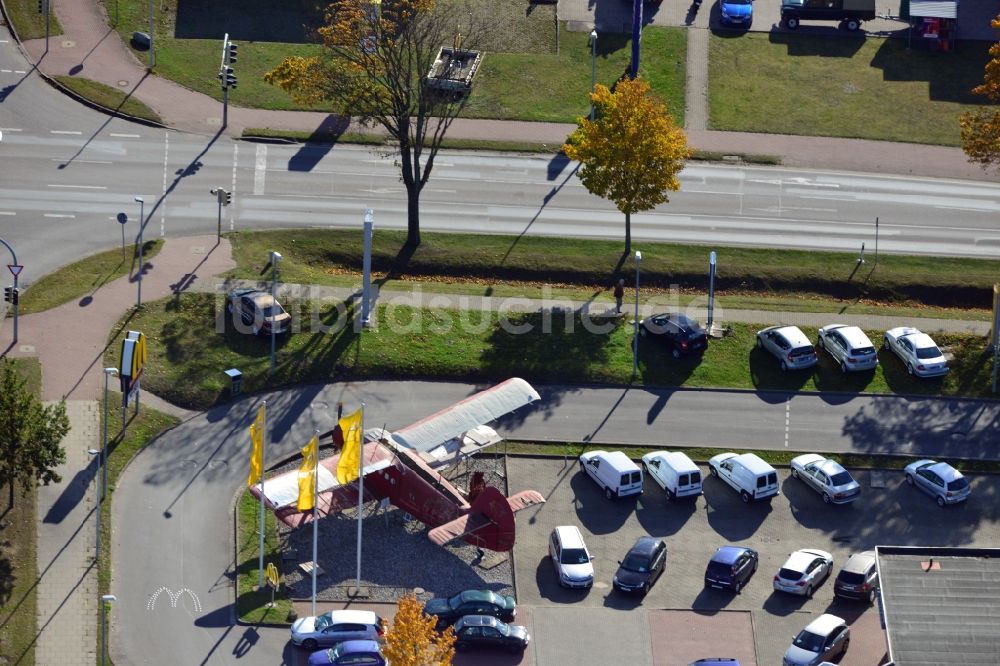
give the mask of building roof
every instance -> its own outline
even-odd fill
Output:
[[[958,4],[957,0],[911,0],[909,12],[912,17],[920,17],[947,18],[954,19],[957,17],[957,8]]]
[[[938,666],[942,664],[995,665],[1000,650],[1000,549],[970,548],[937,548],[878,546],[877,553],[885,627],[890,658],[896,666]]]

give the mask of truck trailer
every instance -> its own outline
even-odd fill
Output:
[[[796,29],[799,25],[801,20],[813,20],[840,21],[847,30],[855,32],[860,26],[861,21],[875,19],[875,0],[782,0],[781,13],[781,18],[787,29]]]

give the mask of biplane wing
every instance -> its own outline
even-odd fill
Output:
[[[541,398],[528,382],[519,378],[511,378],[503,382],[473,395],[409,426],[382,437],[395,447],[404,447],[416,452],[427,464],[436,469],[456,462],[465,457],[501,441],[499,435],[486,424]]]

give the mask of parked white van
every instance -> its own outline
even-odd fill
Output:
[[[702,494],[702,479],[700,469],[685,453],[676,451],[655,451],[642,456],[643,471],[649,476],[665,491],[667,498],[696,496]]]
[[[739,454],[728,452],[717,455],[710,459],[709,464],[710,471],[713,476],[720,478],[740,493],[741,499],[748,504],[752,500],[769,498],[779,494],[777,473],[775,469],[756,455],[751,453]]]
[[[549,544],[549,553],[561,586],[573,588],[588,588],[593,585],[594,577],[594,570],[592,564],[592,558],[584,542],[578,526],[556,526],[550,535]]]
[[[637,495],[642,493],[643,485],[643,474],[640,468],[622,452],[593,451],[584,453],[579,457],[581,469],[595,481],[605,492],[605,496],[609,499],[631,495]]]

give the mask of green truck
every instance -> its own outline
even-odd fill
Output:
[[[848,31],[856,31],[860,26],[861,21],[875,19],[875,0],[782,0],[781,11],[781,20],[788,29],[796,29],[799,25],[801,20],[814,20],[839,21]]]

